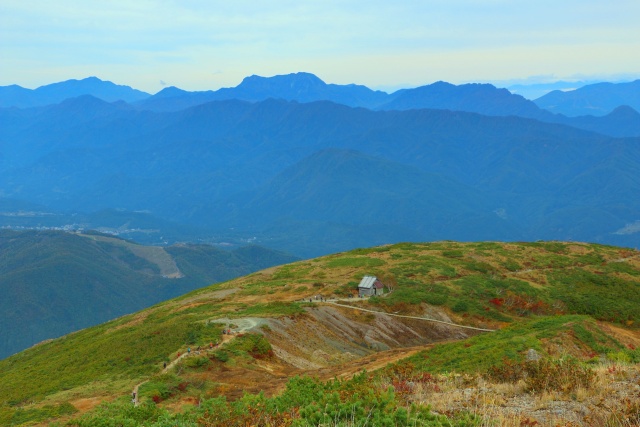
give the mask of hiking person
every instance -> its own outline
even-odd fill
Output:
[[[189,355],[191,352],[191,348],[189,347],[187,351]]]
[[[163,368],[166,369],[167,365],[167,364],[165,361],[163,364]]]

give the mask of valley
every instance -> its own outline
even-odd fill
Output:
[[[446,239],[465,241],[499,240],[503,241],[570,240],[638,247],[637,173],[640,162],[637,152],[640,116],[634,109],[633,84],[605,86],[619,105],[604,107],[606,91],[588,101],[606,108],[607,115],[570,117],[552,113],[519,96],[486,83],[457,85],[441,82],[388,94],[356,85],[331,85],[306,72],[270,77],[249,76],[238,87],[206,92],[191,92],[169,89],[141,100],[138,93],[98,80],[61,82],[56,94],[68,87],[68,98],[31,107],[8,98],[5,105],[23,106],[0,108],[0,226],[104,231],[145,244],[166,245],[183,242],[237,246],[253,243],[306,258],[357,248],[402,241],[436,241]],[[114,103],[109,91],[124,99]]]
[[[211,283],[236,277],[273,265],[295,260],[292,256],[263,248],[249,246],[228,251],[210,246],[185,244],[169,246],[146,246],[97,232],[74,233],[62,231],[22,231],[0,230],[0,291],[3,297],[0,301],[0,358],[8,356],[44,340],[53,338],[130,313]]]

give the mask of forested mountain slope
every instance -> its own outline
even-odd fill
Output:
[[[291,256],[263,248],[240,248],[233,251],[227,251],[204,245],[180,245],[168,247],[144,246],[100,234],[75,234],[57,231],[29,231],[17,232],[3,229],[0,233],[0,323],[0,359],[46,339],[53,338],[133,312],[200,287],[246,274],[256,270],[294,260]]]

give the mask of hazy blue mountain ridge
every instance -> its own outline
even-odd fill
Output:
[[[373,226],[381,236],[406,238],[412,232],[422,240],[446,238],[527,239],[547,238],[634,242],[639,236],[613,234],[638,218],[638,139],[617,139],[569,127],[513,116],[504,117],[445,110],[374,111],[327,102],[298,103],[272,99],[255,103],[234,100],[212,102],[176,112],[143,111],[91,101],[79,108],[71,102],[44,109],[21,110],[18,118],[13,110],[0,110],[0,119],[10,114],[12,126],[0,129],[0,140],[12,142],[0,147],[0,154],[6,159],[0,175],[0,190],[4,196],[38,203],[60,210],[95,211],[115,207],[131,211],[147,211],[155,216],[223,233],[232,232],[305,256],[326,253],[328,248],[339,249],[341,236],[354,235],[349,241],[365,244]],[[284,225],[293,219],[299,234],[318,232],[323,224],[337,232],[325,246],[293,237]],[[597,207],[609,219],[595,230],[584,227]],[[331,169],[327,163],[331,150],[344,150],[334,159],[343,169]],[[69,107],[70,126],[55,127]],[[89,121],[83,119],[111,109],[112,113]],[[452,215],[447,206],[457,206],[464,217]],[[553,230],[545,225],[548,217],[557,217]],[[12,161],[18,152],[23,161]],[[430,200],[411,204],[407,200]]]
[[[352,84],[348,85],[327,84],[316,76],[310,73],[300,73],[264,77],[253,75],[245,78],[238,86],[231,88],[224,88],[214,91],[201,91],[191,92],[183,91],[177,88],[166,88],[156,94],[136,104],[140,108],[158,111],[175,111],[212,101],[234,99],[252,102],[264,101],[270,98],[308,102],[326,100],[354,107],[372,108],[388,100],[391,96],[381,91],[374,91],[364,86]]]
[[[629,115],[623,117],[616,115],[599,119],[591,117],[568,117],[550,112],[541,108],[533,102],[505,89],[497,88],[490,84],[470,84],[454,85],[443,81],[411,89],[403,89],[390,94],[379,91],[372,91],[364,86],[327,84],[311,73],[295,73],[266,78],[258,76],[246,77],[241,84],[235,87],[203,92],[188,92],[173,88],[168,88],[149,98],[137,103],[136,107],[158,111],[176,111],[215,100],[225,100],[236,99],[251,102],[259,102],[270,98],[306,102],[325,100],[353,107],[360,107],[377,110],[440,109],[471,112],[495,116],[508,116],[513,115],[553,123],[560,123],[612,136],[640,136],[640,121]]]
[[[347,85],[327,84],[313,74],[300,72],[270,77],[252,76],[246,77],[238,86],[216,90],[190,92],[170,86],[151,96],[143,93],[126,94],[131,88],[91,78],[78,81],[72,80],[45,86],[36,90],[56,94],[44,98],[40,103],[60,102],[62,94],[69,96],[91,95],[107,101],[118,99],[130,100],[137,109],[175,112],[214,101],[225,100],[241,100],[254,103],[272,98],[300,102],[329,101],[353,107],[389,110],[426,109],[443,109],[472,112],[488,115],[506,116],[513,115],[555,123],[560,123],[612,136],[640,136],[639,123],[636,117],[616,114],[599,119],[591,117],[569,117],[559,114],[553,114],[521,96],[488,84],[471,84],[453,85],[442,81],[411,89],[402,89],[390,94],[380,91],[374,91],[362,85]],[[621,87],[613,84],[590,85],[598,88],[603,102],[592,99],[588,102],[593,108],[583,110],[583,114],[603,115],[622,105],[629,105],[638,109],[638,102],[633,101],[640,96],[638,88],[626,85],[630,93],[620,93]],[[14,85],[0,88],[0,106],[11,104],[11,93],[27,90]],[[556,91],[546,96],[564,96],[564,92]],[[574,111],[570,116],[577,116]]]
[[[74,79],[42,86],[32,90],[15,85],[5,86],[0,86],[0,107],[15,107],[24,108],[42,106],[59,103],[67,99],[85,95],[90,95],[108,102],[122,101],[131,102],[139,101],[150,96],[150,94],[122,85],[117,85],[111,82],[101,80],[96,77],[90,77],[80,80]]]
[[[533,101],[539,106],[554,113],[559,113],[569,116],[582,116],[586,115],[601,116],[606,115],[621,106],[628,106],[640,112],[640,80],[626,83],[599,83],[587,85],[570,91],[555,90]]]

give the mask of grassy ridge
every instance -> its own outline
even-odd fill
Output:
[[[616,322],[627,327],[636,327],[640,321],[637,305],[640,292],[640,260],[636,251],[608,246],[551,242],[529,243],[470,243],[439,242],[420,244],[408,243],[353,251],[285,265],[198,290],[138,313],[37,346],[0,362],[0,405],[14,412],[25,402],[53,401],[63,403],[56,396],[94,384],[93,392],[128,393],[132,384],[160,370],[162,364],[190,345],[203,345],[220,338],[220,326],[206,321],[215,318],[270,317],[295,316],[303,312],[303,304],[292,302],[315,294],[343,296],[354,292],[359,279],[366,274],[376,274],[395,289],[383,298],[371,298],[370,303],[388,311],[420,312],[424,303],[440,306],[457,322],[498,326],[513,325],[493,334],[476,337],[464,342],[439,346],[410,360],[422,369],[431,371],[446,370],[468,371],[482,369],[507,357],[517,359],[529,348],[548,353],[551,340],[572,336],[586,355],[625,351],[617,341],[609,339],[587,315]],[[30,378],[28,386],[24,386],[24,378]]]
[[[392,266],[380,272],[397,284],[395,293],[375,302],[385,306],[399,306],[421,302],[449,307],[453,312],[491,321],[510,321],[514,318],[535,314],[587,314],[599,319],[631,326],[640,323],[640,311],[636,310],[640,303],[640,262],[637,251],[607,246],[549,242],[501,244],[491,242],[463,244],[452,242],[429,244],[406,244],[360,251],[364,254],[389,252],[388,257],[394,261]]]
[[[416,369],[433,373],[446,373],[450,372],[467,373],[485,372],[490,367],[502,364],[505,359],[518,362],[523,361],[526,353],[530,349],[536,350],[541,356],[558,356],[558,348],[564,351],[573,345],[576,356],[587,359],[600,354],[613,354],[619,352],[629,352],[629,357],[640,358],[640,351],[632,351],[615,339],[606,334],[589,316],[567,315],[536,318],[529,321],[519,322],[490,334],[479,335],[460,342],[442,344],[414,355],[402,362],[412,364]]]

